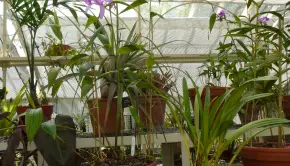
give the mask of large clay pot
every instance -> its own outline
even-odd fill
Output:
[[[107,120],[108,121],[105,121],[107,110],[107,98],[100,98],[99,100],[98,98],[99,113],[97,107],[93,104],[97,104],[91,100],[88,101],[88,107],[90,112],[90,116],[93,129],[95,135],[98,136],[99,134],[98,124],[100,124],[101,130],[101,135],[104,136],[110,134],[120,133],[121,129],[121,119],[118,119],[118,123],[117,120],[117,109],[118,105],[117,103],[117,99],[113,98],[110,104],[110,109],[108,113]],[[99,117],[99,122],[98,119],[98,115]],[[123,112],[123,107],[122,110]],[[117,124],[117,129],[116,127]]]
[[[138,111],[140,120],[146,125],[144,126],[149,126],[151,122],[150,123],[150,119],[152,119],[152,124],[155,126],[162,126],[164,123],[165,115],[166,103],[163,98],[162,98],[158,96],[152,96],[152,101],[150,106],[150,100],[149,97],[140,97],[139,100],[139,107]],[[151,118],[150,115],[150,108],[151,106]]]
[[[243,165],[246,166],[290,166],[290,156],[289,158],[290,152],[290,148],[271,148],[255,147],[251,147],[245,146],[242,150],[240,154],[241,158],[242,156]]]
[[[286,95],[288,96],[282,96],[282,104],[283,110],[285,117],[289,119],[290,117],[290,95]]]

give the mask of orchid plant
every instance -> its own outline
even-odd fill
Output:
[[[221,21],[226,23],[227,31],[228,31],[223,40],[219,44],[218,48],[216,50],[218,51],[217,58],[218,58],[214,63],[206,65],[209,66],[204,70],[211,71],[218,66],[221,71],[225,77],[231,81],[231,87],[238,87],[245,82],[251,79],[269,75],[269,72],[272,67],[271,64],[276,62],[278,62],[274,59],[269,58],[272,45],[272,40],[269,39],[265,34],[269,35],[273,34],[268,24],[272,20],[267,16],[267,12],[261,13],[256,13],[247,17],[243,16],[243,20],[240,16],[235,15],[229,11],[222,10],[217,13],[213,13],[210,20],[210,31],[212,30],[214,25],[217,21]],[[262,83],[253,83],[252,90],[256,91],[257,93],[262,92],[269,91],[275,82],[273,81],[269,81]],[[256,5],[257,10],[260,8],[261,4]],[[235,21],[232,21],[234,17]],[[231,27],[235,27],[231,29]]]
[[[257,111],[255,105],[259,105],[264,117],[263,118],[275,116],[279,117],[283,117],[281,99],[281,86],[283,82],[282,75],[290,69],[282,69],[283,65],[288,64],[287,56],[283,55],[288,52],[289,40],[289,36],[285,29],[289,29],[287,25],[283,25],[284,16],[287,9],[286,7],[285,10],[260,12],[260,9],[263,3],[257,3],[253,0],[249,0],[248,12],[246,16],[239,17],[228,11],[222,11],[218,13],[213,13],[210,20],[210,32],[217,20],[224,21],[227,26],[227,33],[217,49],[219,51],[218,56],[218,61],[223,67],[225,76],[230,79],[233,87],[238,87],[249,80],[270,75],[270,71],[274,71],[273,75],[279,77],[279,82],[272,80],[261,82],[254,82],[247,89],[256,93],[256,94],[268,92],[273,93],[277,96],[273,97],[269,97],[262,100],[256,100],[252,103],[251,122],[253,119],[253,112]],[[275,112],[269,112],[269,107],[273,107],[273,103],[278,106]],[[278,98],[280,103],[276,103]],[[245,115],[246,117],[247,111],[246,108]],[[281,138],[279,144],[281,147]],[[278,23],[276,25],[274,19]],[[252,7],[250,11],[250,6]]]
[[[86,12],[87,11],[92,7],[93,3],[94,4],[98,5],[100,10],[99,17],[101,19],[103,19],[105,12],[105,4],[108,3],[112,6],[112,0],[84,0],[84,1],[87,6]]]

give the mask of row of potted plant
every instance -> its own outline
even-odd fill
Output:
[[[49,19],[54,36],[61,42],[47,47],[45,56],[70,55],[70,61],[64,66],[52,67],[48,73],[48,83],[47,88],[54,96],[64,81],[70,78],[78,81],[81,92],[81,97],[87,102],[95,135],[101,137],[112,133],[118,136],[122,127],[122,120],[123,108],[129,104],[132,115],[140,126],[144,126],[152,128],[163,125],[166,105],[169,109],[172,117],[180,129],[182,135],[188,135],[197,152],[192,162],[201,165],[217,165],[222,154],[232,143],[236,139],[248,131],[255,129],[262,130],[290,122],[282,117],[278,118],[268,118],[249,123],[249,116],[252,122],[256,106],[265,108],[270,103],[278,103],[280,110],[282,105],[281,95],[282,74],[288,71],[282,69],[282,65],[287,63],[288,34],[283,30],[288,26],[282,24],[284,18],[283,11],[272,11],[260,13],[241,18],[234,16],[235,21],[228,19],[226,10],[212,15],[210,19],[210,31],[212,29],[216,20],[223,21],[230,25],[225,38],[231,41],[219,44],[218,65],[214,62],[203,73],[210,78],[214,75],[221,74],[230,79],[232,84],[231,88],[215,88],[217,92],[211,87],[203,90],[196,86],[192,89],[188,89],[186,80],[183,80],[183,97],[179,100],[168,92],[174,84],[171,80],[171,74],[167,72],[155,61],[153,52],[166,44],[156,45],[152,42],[153,18],[162,16],[155,13],[150,13],[149,27],[149,37],[136,33],[137,22],[130,28],[128,36],[122,36],[122,30],[120,23],[124,24],[119,16],[123,12],[133,9],[147,2],[139,0],[134,1],[131,5],[121,2],[103,1],[99,3],[92,1],[84,1],[88,6],[88,10],[79,7],[73,8],[62,2],[54,1],[52,5],[55,9],[59,6],[68,8],[78,23],[76,11],[84,13],[87,17],[86,28],[92,30],[93,35],[89,37],[85,35],[76,23],[75,25],[87,42],[76,49],[62,43],[63,37],[57,11],[50,8],[47,0],[41,5],[35,0],[27,2],[23,0],[10,0],[11,10],[16,21],[20,28],[20,35],[25,44],[25,50],[28,58],[30,74],[28,99],[31,106],[19,108],[22,113],[29,110],[26,117],[32,112],[42,111],[49,121],[52,111],[52,106],[49,111],[40,102],[36,92],[37,82],[35,78],[35,60],[37,43],[36,41],[37,31],[44,22]],[[227,131],[231,127],[234,116],[240,113],[242,109],[246,109],[246,115],[241,115],[245,120],[244,126],[228,136]],[[108,8],[111,16],[115,15],[116,19],[103,19],[103,12],[96,16],[88,11],[93,4],[98,5],[101,9]],[[280,20],[279,28],[267,25],[268,21],[267,14],[272,14]],[[249,0],[248,7],[253,6],[258,10],[262,4]],[[32,139],[40,125],[35,125],[33,131],[27,133]],[[22,28],[27,28],[30,35],[30,40],[26,38]],[[70,70],[70,74],[61,77],[61,70]],[[122,4],[127,6],[124,10],[119,11],[117,4]],[[93,60],[97,56],[101,59],[101,63],[97,65]],[[237,56],[237,60],[232,60],[228,57],[233,54]],[[268,76],[271,70],[276,71],[275,76]],[[244,139],[244,144],[248,143],[252,137]],[[277,94],[274,88],[278,79]],[[106,52],[105,56],[100,55],[100,52]],[[43,109],[27,109],[30,107]],[[214,156],[210,155],[214,148]],[[247,41],[241,41],[242,36]],[[87,62],[83,59],[93,59]],[[220,75],[214,78],[221,79]],[[124,99],[125,94],[129,100]],[[238,151],[242,150],[242,144]],[[233,25],[234,29],[229,28]]]

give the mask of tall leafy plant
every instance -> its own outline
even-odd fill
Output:
[[[263,1],[258,3],[252,0],[248,0],[247,10],[249,13],[244,16],[238,16],[228,11],[222,10],[218,13],[213,13],[210,20],[210,31],[212,30],[217,20],[225,22],[227,26],[227,32],[224,37],[224,40],[220,42],[217,50],[219,51],[217,59],[218,66],[222,69],[224,76],[230,80],[232,87],[238,87],[249,80],[265,76],[270,75],[270,71],[274,71],[274,75],[281,78],[284,73],[288,71],[287,69],[283,70],[280,70],[283,65],[287,64],[286,56],[279,55],[287,48],[289,44],[288,40],[289,36],[287,32],[279,27],[270,25],[271,21],[275,19],[279,20],[283,20],[283,15],[284,10],[276,11],[271,11],[259,12]],[[281,80],[279,78],[279,82],[272,80],[261,82],[253,82],[251,86],[247,89],[256,93],[270,92],[275,94],[275,97],[269,97],[262,100],[254,101],[251,107],[256,108],[255,105],[259,105],[262,110],[269,112],[269,106],[273,107],[272,103],[276,103],[278,96],[278,89],[275,87],[280,87]],[[208,70],[215,69],[214,65],[209,65]],[[272,116],[274,112],[270,112],[266,116]],[[256,109],[252,109],[251,116],[253,119],[253,111]],[[278,115],[277,110],[274,114]]]
[[[35,77],[35,65],[36,47],[38,46],[36,41],[37,35],[38,30],[53,13],[49,8],[48,3],[49,0],[46,0],[42,2],[35,0],[7,0],[11,7],[10,10],[15,21],[19,29],[17,29],[18,35],[23,45],[24,50],[27,56],[30,75],[29,82],[29,89],[30,95],[36,107],[40,107],[40,103],[37,97],[37,91],[36,89],[37,85],[37,81]],[[26,33],[26,29],[27,31],[29,33]],[[26,35],[29,34],[29,37]]]
[[[269,128],[282,125],[283,124],[289,123],[289,120],[277,118],[269,118],[255,121],[229,133],[230,128],[233,124],[233,120],[236,115],[246,103],[254,100],[271,96],[273,93],[264,93],[256,94],[246,89],[250,87],[254,81],[259,82],[274,80],[277,80],[277,77],[269,76],[258,78],[246,82],[239,87],[229,90],[223,95],[219,97],[216,101],[211,103],[209,87],[206,90],[205,104],[202,103],[201,94],[203,88],[198,88],[192,80],[191,80],[197,90],[193,111],[190,107],[190,101],[188,91],[187,82],[185,78],[183,80],[183,106],[175,105],[173,101],[170,107],[171,107],[173,116],[176,117],[178,113],[182,115],[184,121],[179,121],[179,127],[184,135],[188,135],[193,145],[195,151],[193,160],[191,158],[191,165],[208,166],[213,165],[217,165],[223,152],[231,145],[234,140],[240,137],[245,133],[251,131],[254,133],[251,137],[246,139],[242,145],[238,149],[237,154],[242,148],[248,142],[257,134]],[[229,164],[231,165],[236,155],[235,155]],[[189,145],[186,142],[187,137],[184,137],[185,144]],[[193,114],[194,124],[192,121],[192,113]]]

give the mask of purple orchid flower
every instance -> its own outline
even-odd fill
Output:
[[[271,19],[266,16],[262,17],[260,17],[258,18],[258,22],[262,24],[267,24],[270,20]]]
[[[88,5],[87,10],[94,4],[98,5],[100,8],[99,18],[102,19],[104,17],[105,9],[105,2],[112,3],[112,0],[84,0],[84,2]]]
[[[220,17],[224,17],[226,13],[226,11],[225,10],[221,10],[217,15]]]
[[[84,0],[84,1],[88,6],[89,7],[93,6],[92,5],[92,0]]]

